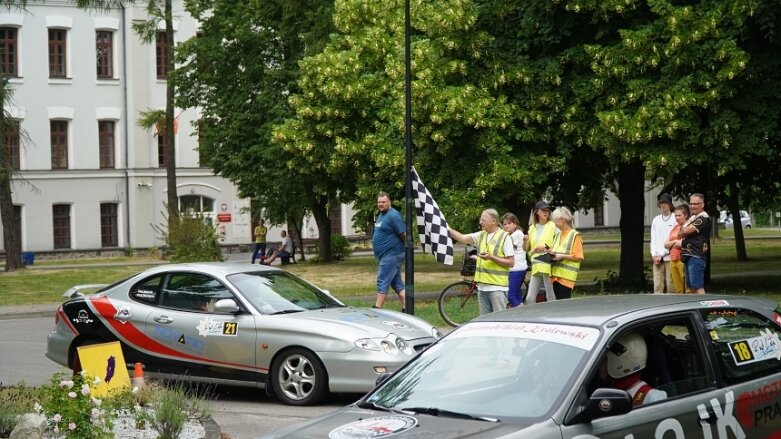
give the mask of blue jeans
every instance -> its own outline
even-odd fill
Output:
[[[258,254],[262,255],[260,256],[265,256],[266,247],[266,243],[255,243],[251,263],[254,264],[257,258]]]
[[[389,287],[398,293],[404,290],[405,286],[401,279],[401,267],[404,261],[404,253],[398,254],[385,254],[380,258],[377,276],[377,292],[383,294],[387,294]]]
[[[515,307],[522,304],[522,291],[521,286],[525,277],[527,270],[521,270],[517,271],[509,271],[509,286],[507,296],[510,307]]]
[[[693,290],[704,288],[704,276],[706,265],[705,259],[700,257],[690,257],[685,264],[685,280],[687,285]]]

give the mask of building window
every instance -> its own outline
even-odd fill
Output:
[[[54,245],[54,249],[60,249],[71,248],[70,227],[70,205],[64,204],[57,205],[53,205],[53,225]]]
[[[103,203],[100,205],[101,223],[101,243],[102,247],[118,247],[118,224],[117,217],[118,208],[116,203]]]
[[[101,168],[114,168],[115,164],[114,154],[115,150],[115,121],[98,121],[99,135],[99,143],[100,165]]]
[[[167,165],[168,157],[168,146],[167,137],[164,129],[163,132],[157,134],[158,152],[158,167],[164,167]]]
[[[7,149],[7,155],[8,163],[13,170],[20,170],[20,140],[19,123],[12,123],[6,128],[5,137],[5,141]]]
[[[66,78],[66,40],[67,30],[63,29],[48,29],[49,53],[49,78]]]
[[[604,205],[594,209],[594,226],[604,226]]]
[[[168,56],[166,35],[166,31],[159,31],[156,36],[156,74],[158,79],[167,79],[168,69]]]
[[[18,76],[17,61],[17,35],[18,29],[10,27],[0,27],[0,63],[2,63],[2,74],[5,76],[9,76],[14,77]]]
[[[205,214],[214,212],[214,199],[208,197],[197,195],[184,195],[179,197],[179,208],[181,212],[188,212],[191,214]]]
[[[97,78],[102,79],[113,79],[113,32],[109,31],[96,31],[96,56]]]
[[[51,165],[52,169],[68,169],[68,122],[63,120],[50,120],[51,146]]]

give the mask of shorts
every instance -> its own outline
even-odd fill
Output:
[[[695,257],[690,257],[685,266],[685,280],[687,285],[693,290],[704,288],[704,278],[706,263],[705,258]]]
[[[394,255],[384,255],[380,258],[377,276],[377,292],[383,294],[387,294],[389,287],[398,293],[404,290],[405,286],[401,279],[401,267],[404,261],[404,253]]]

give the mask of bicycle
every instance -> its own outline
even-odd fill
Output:
[[[440,294],[438,300],[438,309],[441,316],[446,323],[453,327],[457,327],[471,320],[479,315],[479,306],[477,298],[477,285],[474,279],[468,280],[467,279],[474,276],[476,269],[476,260],[470,257],[477,254],[477,249],[468,249],[472,246],[466,246],[460,272],[462,280],[451,284],[445,287]],[[526,295],[528,288],[528,282],[525,278],[522,285],[522,300],[525,300]]]

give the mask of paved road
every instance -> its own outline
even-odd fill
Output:
[[[264,390],[233,387],[219,387],[215,389],[212,418],[216,421],[222,431],[230,435],[231,439],[248,439],[258,437],[261,433],[275,430],[289,424],[301,421],[332,411],[357,399],[361,395],[338,395],[333,397],[323,405],[312,407],[292,407],[280,404],[275,399],[267,397]],[[52,375],[59,371],[68,371],[45,357],[47,333],[53,328],[54,322],[52,317],[45,317],[4,319],[0,315],[0,384],[9,385],[23,383],[32,386],[39,386],[48,382]]]

